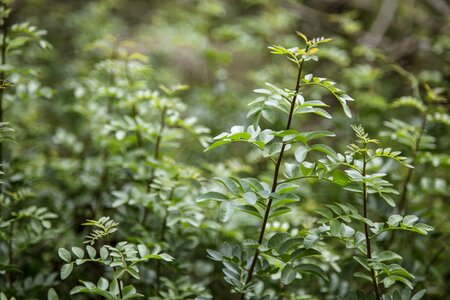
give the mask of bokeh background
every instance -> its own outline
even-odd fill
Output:
[[[446,116],[450,69],[450,4],[444,0],[324,0],[320,1],[268,0],[98,0],[18,0],[11,3],[11,23],[25,22],[47,32],[38,34],[50,44],[26,41],[8,54],[8,65],[2,65],[2,70],[16,86],[3,92],[4,121],[12,123],[16,143],[4,143],[3,152],[7,195],[2,197],[1,216],[4,221],[21,209],[36,205],[57,214],[50,229],[37,229],[31,234],[28,225],[17,225],[15,232],[8,232],[8,223],[0,228],[0,264],[8,265],[8,246],[14,236],[12,246],[17,254],[12,261],[22,272],[14,275],[14,288],[9,286],[6,274],[0,273],[0,289],[21,299],[44,299],[49,287],[54,287],[62,299],[73,299],[67,293],[77,280],[60,281],[58,273],[61,263],[56,253],[58,248],[82,243],[84,232],[80,222],[101,215],[111,215],[125,227],[119,236],[142,241],[130,214],[139,213],[139,209],[122,210],[110,207],[116,196],[113,191],[125,186],[126,172],[107,163],[112,160],[118,164],[126,160],[122,146],[108,138],[101,125],[123,117],[123,110],[103,111],[102,89],[116,81],[119,90],[104,93],[120,93],[120,85],[128,79],[121,61],[127,56],[135,80],[153,90],[178,84],[190,86],[179,95],[183,107],[181,115],[196,118],[196,124],[210,129],[209,136],[214,136],[236,124],[249,125],[247,104],[256,98],[253,90],[271,82],[283,87],[294,88],[295,80],[291,63],[282,57],[271,55],[267,47],[274,44],[292,47],[302,45],[295,32],[299,31],[310,37],[328,36],[334,40],[320,48],[318,63],[307,65],[307,72],[337,81],[356,101],[350,105],[355,117],[350,121],[340,112],[337,103],[330,98],[336,117],[329,121],[309,116],[297,122],[301,128],[333,130],[339,137],[329,143],[342,152],[353,137],[348,124],[361,123],[372,136],[411,157],[411,148],[392,136],[386,122],[396,118],[420,129],[422,116],[414,108],[391,106],[400,97],[427,98],[426,83],[441,99],[436,105],[436,111],[442,114],[440,122],[427,124],[428,143],[416,159],[417,166],[411,182],[408,212],[418,214],[436,229],[432,235],[418,238],[406,235],[391,245],[388,239],[381,242],[404,253],[407,266],[417,274],[417,287],[429,290],[425,299],[449,299],[450,266],[449,243],[450,230],[449,167],[449,120]],[[192,212],[200,222],[195,229],[174,229],[163,243],[150,237],[157,234],[148,229],[147,244],[163,244],[169,253],[181,253],[180,263],[168,271],[165,288],[188,293],[175,299],[194,299],[188,295],[206,293],[217,299],[233,299],[220,275],[220,268],[206,258],[206,249],[215,247],[225,240],[242,240],[257,228],[236,216],[228,225],[215,220],[217,208],[211,204]],[[218,174],[241,174],[263,178],[270,176],[266,164],[244,145],[234,145],[203,153],[205,144],[197,141],[198,129],[192,129],[193,134],[184,136],[176,143],[167,145],[166,154],[172,159],[195,168],[202,178],[189,197],[193,199],[206,187],[211,186],[210,179]],[[311,183],[302,193],[306,205],[285,220],[288,229],[313,223],[316,200],[328,202],[347,197],[340,191]],[[342,259],[343,269],[333,272],[330,286],[311,285],[297,294],[312,297],[299,299],[340,299],[331,295],[345,296],[353,285],[351,261]],[[138,289],[152,291],[152,270]],[[392,211],[382,204],[372,208],[380,218]],[[391,175],[399,189],[405,174],[396,172]],[[156,208],[149,218],[157,224],[163,219]],[[329,256],[330,261],[340,254],[337,247]],[[282,128],[284,123],[281,119],[272,126]],[[158,116],[150,116],[150,121],[158,121]],[[131,174],[138,167],[128,166]],[[102,273],[98,270],[86,276]],[[100,199],[92,206],[93,198]],[[179,236],[187,237],[189,244]]]

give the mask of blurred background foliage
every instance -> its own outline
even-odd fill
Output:
[[[268,45],[298,46],[295,30],[313,36],[331,37],[334,41],[317,52],[321,61],[305,72],[337,80],[356,101],[351,106],[355,118],[348,122],[342,114],[327,122],[314,117],[305,117],[296,124],[304,129],[313,128],[333,129],[339,137],[331,142],[342,152],[352,136],[348,123],[361,123],[371,135],[413,159],[416,168],[408,182],[408,205],[400,208],[419,215],[436,228],[431,236],[411,239],[406,235],[392,242],[386,237],[383,242],[390,247],[406,250],[419,287],[428,289],[427,299],[448,299],[450,276],[450,231],[449,164],[449,119],[445,117],[448,107],[450,72],[450,4],[443,0],[325,0],[321,1],[267,0],[131,0],[82,1],[78,0],[16,0],[11,3],[10,23],[27,23],[44,31],[8,53],[8,63],[3,69],[15,86],[4,91],[4,121],[12,123],[16,143],[4,143],[4,190],[1,215],[4,221],[21,209],[37,206],[50,210],[51,227],[44,223],[29,236],[26,229],[7,232],[9,223],[3,224],[0,245],[0,263],[6,266],[9,243],[19,255],[10,262],[20,270],[7,280],[6,267],[0,274],[0,290],[20,299],[44,299],[49,287],[54,287],[62,299],[69,299],[68,292],[76,280],[60,282],[57,275],[61,264],[56,255],[57,248],[81,243],[83,229],[78,225],[85,220],[107,214],[123,225],[119,238],[161,246],[179,262],[166,271],[163,285],[166,292],[160,299],[193,299],[193,295],[209,295],[216,299],[232,299],[221,279],[220,268],[206,259],[206,250],[226,240],[242,240],[255,225],[238,215],[228,224],[217,222],[217,207],[212,204],[195,205],[194,197],[214,184],[205,178],[237,174],[265,178],[266,166],[243,144],[203,153],[208,129],[212,137],[235,124],[249,125],[246,105],[256,97],[252,90],[272,81],[283,87],[294,88],[289,63],[269,54]],[[328,203],[346,196],[336,188],[309,183],[301,193],[304,203],[281,222],[270,224],[274,228],[289,230],[312,227],[317,202]],[[123,193],[132,191],[145,198],[146,191],[139,175],[153,174],[157,164],[164,171],[172,185],[191,186],[180,190],[176,202],[158,206],[147,198],[124,209],[113,203]],[[137,94],[122,102],[123,94],[130,95],[143,87],[161,93],[156,97],[173,109],[168,128],[171,135],[163,147],[164,164],[158,156],[143,167],[139,165],[142,155],[152,156],[160,128],[158,122],[164,104],[146,108]],[[306,299],[337,299],[333,295],[345,296],[355,286],[351,276],[354,264],[344,260],[340,268],[330,268],[331,281],[328,286],[313,285],[297,293]],[[140,129],[126,129],[124,133],[118,133],[124,115],[136,119],[131,110],[134,105],[148,122],[143,132],[150,154],[142,154],[131,137]],[[434,98],[426,130],[420,149],[415,149],[415,140],[398,140],[400,131],[406,139],[417,133],[423,121],[423,112],[397,101],[411,96],[425,104],[428,98]],[[158,224],[166,224],[170,210],[186,211],[186,219],[172,219],[170,237],[160,238]],[[138,289],[152,295],[155,273],[150,268]],[[160,87],[178,84],[188,85],[189,89],[177,92],[175,101]],[[393,172],[391,176],[401,191],[407,174]],[[393,210],[388,206],[371,207],[380,218]],[[327,259],[334,263],[344,249],[335,248]],[[393,118],[414,126],[410,132]],[[147,209],[150,223],[143,223]]]

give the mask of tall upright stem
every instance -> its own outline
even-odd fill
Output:
[[[301,86],[301,77],[303,66],[304,60],[301,60],[298,71],[295,90],[295,94],[292,99],[290,109],[289,115],[287,123],[286,130],[290,129],[293,117],[298,93]],[[272,182],[271,193],[275,192],[278,185],[278,177],[284,154],[287,143],[283,142],[278,158],[276,162],[274,174]],[[273,198],[269,197],[267,203],[263,220],[260,230],[258,241],[259,244],[261,244],[263,240],[266,228],[270,213]],[[258,258],[260,250],[256,249],[250,266],[247,271],[246,285],[249,284],[252,279],[253,274]],[[245,299],[245,295],[243,292],[240,297],[241,300]]]
[[[166,207],[164,215],[161,226],[160,235],[160,241],[161,243],[165,242],[166,238],[167,222],[169,211],[167,207]],[[161,279],[162,269],[162,262],[159,258],[159,260],[157,260],[156,273],[156,287],[155,294],[158,295],[160,290]],[[176,186],[175,186],[170,191],[168,200],[172,200],[173,199]]]
[[[119,295],[119,299],[123,299],[123,296],[122,285],[121,281],[118,276],[116,279],[116,280],[118,287]],[[110,242],[109,235],[106,235],[107,244],[110,245],[111,245]],[[114,272],[115,273],[117,269],[116,267],[112,267],[112,268]],[[115,260],[115,259],[113,256],[112,259],[113,263]]]
[[[160,120],[160,125],[158,133],[155,144],[154,153],[154,159],[159,161],[160,157],[161,147],[163,135],[166,126],[166,122],[165,120],[167,112],[167,107],[163,106],[161,113]],[[147,181],[147,192],[150,193],[151,191],[151,185],[153,182],[155,178],[155,168],[153,168],[151,172],[150,176]],[[148,211],[147,208],[144,212],[144,214],[141,223],[145,224],[148,215]]]
[[[139,129],[138,128],[139,125],[137,119],[138,114],[136,105],[134,103],[132,106],[132,117],[134,121],[136,128],[137,126],[135,133],[138,145],[141,149],[143,146],[143,140],[142,135]],[[127,79],[128,85],[131,89],[131,87],[133,83],[133,79],[129,70],[128,59],[128,58],[124,61],[125,67],[125,75]]]
[[[411,181],[414,170],[413,168],[409,168],[407,173],[402,183],[402,190],[397,211],[404,214],[407,208],[408,188],[410,181]],[[429,103],[426,110],[422,116],[421,126],[419,132],[419,134],[414,145],[411,156],[412,160],[412,163],[414,166],[417,155],[420,150],[420,144],[427,125],[427,116],[429,112]]]
[[[154,158],[155,160],[159,160],[160,158],[161,144],[163,136],[163,132],[165,128],[166,124],[165,120],[167,111],[167,107],[165,106],[164,106],[161,111],[160,124],[159,130],[156,141],[155,145],[154,154]],[[150,176],[147,182],[147,191],[150,192],[151,190],[151,184],[153,183],[155,175],[155,169],[153,168]]]
[[[368,212],[367,208],[368,202],[368,190],[367,185],[365,181],[366,171],[366,165],[367,163],[366,158],[366,154],[364,151],[363,156],[363,171],[362,169],[363,182],[362,186],[363,190],[363,214],[364,218],[368,219]],[[364,222],[364,228],[366,244],[367,252],[367,259],[370,260],[372,259],[371,242],[370,240],[368,224]],[[381,300],[375,271],[371,266],[370,269],[373,286],[377,300]],[[367,144],[364,144],[364,149],[366,149]]]
[[[9,13],[6,12],[8,8],[7,4],[2,1],[1,5],[4,15],[2,18],[2,25],[1,30],[2,34],[2,38],[0,58],[1,59],[0,64],[2,67],[7,64],[7,58],[6,54],[7,50],[7,41],[9,22]],[[4,121],[3,112],[3,104],[4,88],[0,88],[0,123]],[[0,171],[3,171],[3,161],[4,163],[3,154],[3,144],[4,143],[0,142]],[[5,73],[3,67],[2,70],[0,73],[0,79],[3,80],[5,79]],[[3,190],[3,184],[2,187]]]
[[[9,258],[8,264],[13,266],[14,262],[13,241],[14,233],[14,222],[12,222],[9,227],[9,231],[8,250],[8,260]],[[12,272],[8,272],[8,277],[9,285],[12,290],[13,287],[14,278]]]
[[[2,67],[7,64],[7,58],[6,54],[7,50],[7,40],[9,21],[9,13],[7,12],[8,8],[7,4],[1,0],[1,7],[4,14],[1,21],[2,21],[1,28],[2,35],[0,59],[0,64]],[[8,251],[8,255],[9,265],[12,265],[14,262],[13,243],[14,229],[14,223],[11,223],[9,229]],[[4,122],[3,109],[4,87],[0,87],[0,123]],[[3,166],[4,162],[3,151],[3,142],[0,141],[0,173],[4,171],[4,167]],[[14,280],[13,274],[10,271],[8,274],[8,278],[10,289],[12,287]],[[0,80],[5,80],[5,73],[3,67],[2,70],[0,73]],[[0,189],[3,193],[4,185],[2,184]]]
[[[167,107],[165,106],[163,106],[161,113],[160,122],[160,126],[156,142],[155,144],[154,159],[158,160],[160,157],[161,143],[163,135],[163,132],[165,128],[166,124],[165,120],[167,112]]]

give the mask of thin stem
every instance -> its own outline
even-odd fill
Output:
[[[137,119],[138,114],[137,112],[137,108],[135,104],[133,104],[132,107],[132,117],[134,121],[136,128],[135,133],[137,142],[139,147],[142,148],[143,146],[143,139],[141,133],[139,129],[139,125]],[[124,62],[125,66],[125,75],[127,79],[128,86],[131,88],[133,83],[133,79],[129,70],[128,59],[127,57]]]
[[[103,148],[102,151],[103,152],[102,157],[102,162],[103,168],[101,172],[100,179],[100,183],[95,191],[94,190],[93,197],[94,201],[92,202],[91,209],[95,218],[95,214],[103,215],[99,208],[101,203],[100,202],[103,190],[103,188],[108,186],[109,172],[107,162],[109,157],[109,153],[106,148]],[[113,109],[113,98],[108,96],[107,103],[107,115],[111,114]],[[115,76],[113,71],[109,71],[109,81],[108,85],[112,87],[115,83]],[[114,46],[111,55],[111,59],[113,59],[115,55],[115,50]],[[87,156],[83,154],[80,158],[81,161],[84,161],[83,157]]]
[[[119,293],[120,299],[123,299],[123,296],[121,284],[121,280],[118,278],[116,279],[119,291]],[[115,274],[116,270],[116,267],[112,267]],[[113,256],[112,260],[115,261],[114,257]]]
[[[8,251],[8,257],[9,261],[8,264],[13,266],[14,262],[13,241],[14,231],[14,222],[11,222],[9,229]],[[8,277],[9,285],[12,290],[13,287],[13,283],[14,281],[13,274],[12,272],[8,272]]]
[[[319,178],[319,176],[315,175],[309,175],[307,176],[303,176],[290,178],[285,180],[279,181],[278,184],[281,184],[298,180],[307,179],[319,179]],[[322,177],[321,179],[325,181],[333,182],[333,180],[328,178]]]
[[[108,160],[109,156],[109,152],[104,149],[103,151],[102,158],[103,169],[101,171],[100,179],[100,183],[93,193],[93,201],[91,205],[92,210],[94,214],[94,218],[96,218],[96,215],[102,215],[101,203],[103,188],[108,186],[109,175],[108,168],[107,164],[106,163]]]
[[[167,107],[165,106],[163,106],[161,114],[160,123],[160,129],[157,138],[155,146],[155,150],[154,155],[155,160],[159,160],[160,157],[161,143],[163,135],[163,132],[165,128],[166,124],[165,120],[167,111]]]
[[[6,65],[7,61],[7,55],[6,57],[7,49],[7,40],[9,24],[9,13],[5,13],[8,9],[7,4],[2,1],[1,7],[4,14],[2,21],[2,29],[1,27],[2,35],[1,54],[1,58],[0,65],[2,66]],[[0,88],[0,123],[3,122],[4,117],[3,114],[3,104],[4,88]],[[3,171],[3,142],[0,142],[0,171]],[[3,80],[5,79],[5,73],[3,67],[0,73],[0,79]],[[3,191],[3,184],[2,189]]]
[[[407,173],[402,183],[402,190],[399,202],[398,209],[398,213],[403,213],[406,211],[407,205],[408,187],[413,175],[414,169],[410,168]],[[413,149],[412,150],[412,163],[414,166],[417,155],[420,150],[420,144],[427,125],[427,116],[430,108],[428,103],[427,108],[425,112],[423,113],[422,118],[421,127]]]
[[[135,104],[133,104],[132,107],[132,116],[134,120],[136,128],[135,133],[138,146],[141,148],[143,147],[143,140],[142,135],[139,129],[139,125],[137,119],[137,109]]]
[[[165,120],[167,112],[167,107],[163,105],[160,118],[160,126],[155,145],[154,153],[154,157],[155,161],[160,159],[161,146],[162,142],[163,132],[165,130],[166,124]],[[147,193],[151,193],[151,185],[153,182],[155,178],[155,168],[153,168],[151,172],[151,174],[147,181]],[[142,220],[142,224],[145,224],[146,220],[148,216],[148,209],[145,209],[144,214]]]
[[[165,120],[167,111],[167,107],[163,106],[161,113],[160,122],[160,126],[155,145],[154,154],[154,159],[159,161],[160,157],[161,145],[163,136],[163,132],[165,128],[166,124]],[[152,169],[151,175],[150,176],[147,182],[147,192],[151,192],[151,184],[153,183],[155,175],[155,169]]]
[[[368,199],[368,188],[364,179],[362,184],[363,190],[363,214],[364,218],[368,219],[368,213],[367,209]],[[371,244],[369,233],[369,228],[367,223],[364,223],[364,228],[366,244],[367,252],[367,257],[369,261],[372,259]],[[373,286],[377,300],[381,300],[380,294],[375,271],[371,266],[370,268]],[[365,177],[366,175],[366,167],[367,163],[366,158],[366,154],[367,153],[363,152],[363,165],[362,176]],[[365,150],[368,144],[364,143],[364,148]]]
[[[120,279],[117,277],[116,279],[118,287],[119,292],[119,296],[120,298],[118,299],[123,299],[123,294],[122,290],[121,283]],[[109,235],[106,235],[107,244],[110,245]],[[115,268],[117,267],[112,267],[112,268],[114,272],[115,273],[117,269]],[[115,260],[115,259],[113,256],[112,259],[113,263]]]
[[[413,230],[412,229],[399,227],[395,227],[393,228],[386,228],[382,230],[379,231],[371,236],[370,237],[371,240],[375,238],[381,234],[385,232],[391,231],[394,233],[390,236],[393,236],[396,231],[400,230],[404,231],[417,232]],[[390,240],[391,242],[391,239]]]
[[[2,10],[4,14],[2,20],[2,29],[1,27],[2,34],[1,57],[0,65],[2,66],[6,65],[6,54],[8,33],[9,19],[8,7],[6,3],[2,0]],[[13,247],[14,227],[14,221],[9,226],[8,256],[9,265],[12,265],[14,262],[14,251]],[[3,92],[4,88],[0,88],[0,123],[4,122],[3,121]],[[0,142],[0,171],[3,172],[4,171],[3,164],[3,142]],[[14,279],[12,272],[8,272],[8,278],[9,286],[12,290]],[[0,73],[0,79],[3,80],[5,79],[5,73],[2,67],[2,71]],[[4,192],[4,183],[1,186],[1,191]]]
[[[278,300],[284,300],[286,299],[286,295],[287,285],[283,284],[281,284],[280,289]]]
[[[165,212],[162,223],[160,234],[160,243],[165,242],[165,236],[167,228],[167,220],[169,212],[168,213],[168,209],[166,206]],[[161,260],[157,260],[156,273],[156,290],[155,294],[158,295],[160,290],[160,281],[162,270],[162,264]],[[169,196],[169,200],[173,199],[174,193],[176,187],[173,187],[170,192]]]
[[[291,104],[289,115],[287,123],[286,130],[290,129],[294,112],[295,107],[298,93],[300,88],[301,77],[304,61],[302,60],[298,69],[298,73],[296,83],[295,94],[292,99]],[[288,142],[283,142],[276,164],[272,184],[271,193],[275,192],[278,185],[278,176],[282,162],[284,153],[287,143]],[[267,203],[263,220],[260,230],[258,241],[259,244],[261,244],[263,240],[268,220],[273,199],[270,196]],[[247,270],[247,275],[246,286],[251,282],[253,274],[258,258],[260,250],[256,249],[250,266]],[[245,295],[243,292],[240,297],[241,300],[245,299]]]

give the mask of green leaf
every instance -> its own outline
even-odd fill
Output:
[[[391,286],[397,281],[401,282],[407,286],[411,289],[413,289],[412,283],[407,279],[403,277],[395,275],[391,275],[385,278],[384,277],[383,283],[385,287],[385,288],[389,288]]]
[[[143,257],[149,253],[148,248],[143,244],[138,244],[137,247],[138,252],[141,257]]]
[[[175,260],[173,259],[175,258],[170,255],[166,253],[160,253],[159,255],[162,260],[169,262]]]
[[[75,287],[71,289],[70,294],[70,295],[74,295],[79,293],[83,293],[90,292],[89,289],[83,286],[75,286]]]
[[[319,267],[315,265],[311,264],[299,264],[295,266],[295,268],[296,270],[301,273],[310,273],[320,277],[325,280],[328,281],[328,278],[325,272]]]
[[[300,134],[306,138],[306,141],[308,141],[319,138],[326,137],[334,137],[336,136],[335,133],[328,131],[312,131],[308,132],[304,132]]]
[[[296,190],[299,187],[295,184],[289,183],[283,183],[279,185],[278,185],[276,189],[276,193],[280,195]]]
[[[426,235],[428,234],[428,231],[431,231],[435,229],[431,226],[426,224],[420,223],[419,223],[412,227],[412,229],[413,231],[421,234]]]
[[[91,259],[95,259],[96,253],[96,252],[95,248],[91,247],[93,246],[87,245],[86,248],[87,251],[89,256]]]
[[[414,295],[410,300],[418,300],[422,299],[425,294],[426,294],[427,290],[425,289],[424,289],[420,291],[415,294]]]
[[[277,216],[278,216],[291,212],[292,210],[291,208],[283,206],[284,207],[281,207],[277,208],[270,213],[270,217],[268,218],[273,218]]]
[[[396,260],[402,260],[402,257],[399,255],[391,251],[384,251],[375,256],[375,258],[376,260],[382,262]]]
[[[107,260],[109,254],[108,251],[105,246],[102,246],[100,249],[100,256],[103,261]]]
[[[330,223],[330,235],[333,236],[340,236],[340,229],[341,223],[338,221],[333,219]]]
[[[262,217],[260,213],[254,206],[248,205],[240,205],[239,207],[238,205],[238,209],[248,214],[258,217],[258,218],[262,219]]]
[[[366,259],[362,257],[357,256],[353,256],[354,261],[355,260],[368,271],[370,271],[371,270],[368,264]]]
[[[303,146],[300,146],[296,149],[295,154],[295,158],[298,163],[302,163],[306,157],[306,156],[308,152],[309,151],[307,147]]]
[[[225,201],[221,203],[219,210],[219,217],[220,221],[225,222],[227,222],[231,217],[234,211],[236,205],[235,204],[233,201]]]
[[[242,193],[243,198],[251,205],[255,205],[258,199],[257,198],[256,194],[253,192],[247,192],[243,194]]]
[[[402,223],[404,225],[407,227],[412,227],[414,223],[416,223],[417,222],[419,218],[417,216],[413,215],[408,215],[404,217]]]
[[[403,217],[401,215],[395,214],[396,215],[391,215],[388,219],[387,223],[389,224],[387,225],[394,226],[398,226],[398,224],[402,221]]]
[[[138,271],[137,271],[134,269],[130,267],[126,268],[125,267],[125,271],[130,274],[130,275],[136,279],[140,280],[138,279],[140,279],[140,275],[139,275]]]
[[[71,249],[74,254],[79,258],[82,259],[84,256],[84,252],[81,248],[77,247],[72,247]]]
[[[122,292],[123,296],[123,300],[131,299],[135,298],[139,298],[144,297],[144,295],[137,293],[136,289],[131,285],[129,285],[124,287]]]
[[[270,238],[267,245],[269,248],[273,248],[278,249],[282,244],[283,243],[291,238],[291,237],[288,233],[278,232],[277,232]]]
[[[47,300],[59,300],[59,298],[56,292],[53,288],[50,288],[48,291],[47,296]]]
[[[214,250],[208,249],[206,250],[209,256],[209,258],[210,258],[216,261],[222,261],[222,254]]]
[[[412,279],[416,278],[414,276],[401,266],[397,264],[389,264],[387,267],[389,271],[390,275],[398,275],[407,278]]]
[[[310,249],[306,249],[298,248],[300,249],[296,249],[293,253],[292,251],[291,258],[293,260],[300,260],[305,257],[314,256],[318,256],[322,254],[320,252],[316,250],[311,248]]]
[[[340,234],[342,237],[347,238],[351,237],[355,234],[355,230],[351,227],[342,223],[340,227]]]
[[[299,168],[297,164],[285,163],[285,166],[283,175],[287,178],[292,178],[298,176],[299,172]]]
[[[281,273],[281,282],[286,285],[288,285],[293,282],[296,277],[297,273],[297,272],[294,267],[290,264],[286,264],[283,269]]]
[[[285,253],[289,251],[290,249],[294,248],[298,248],[303,243],[303,239],[298,237],[296,238],[290,238],[283,242],[281,246],[278,247],[279,252],[281,253]]]
[[[101,290],[107,291],[107,290],[109,286],[109,281],[102,277],[100,277],[97,283],[97,287]]]
[[[66,279],[71,273],[73,269],[73,263],[68,263],[63,265],[60,272],[60,276],[62,280]]]
[[[236,196],[239,196],[240,192],[240,188],[238,184],[234,181],[232,177],[216,177],[215,180],[221,183],[232,193]]]
[[[322,152],[330,156],[331,157],[336,157],[337,155],[337,154],[334,150],[334,149],[327,145],[323,144],[315,144],[310,147],[310,150]]]
[[[258,89],[253,90],[253,92],[261,94],[272,95],[272,92],[270,90],[262,88]]]
[[[340,170],[335,170],[333,173],[333,182],[339,185],[344,186],[345,186],[352,182],[351,181],[350,177],[344,171]]]
[[[71,255],[69,251],[63,248],[59,248],[58,250],[58,254],[60,258],[66,262],[70,262],[71,260]]]
[[[248,246],[252,247],[256,246],[257,248],[260,244],[256,241],[251,239],[247,239],[242,242],[244,246]]]
[[[396,205],[393,199],[391,199],[393,198],[382,193],[380,193],[380,195],[391,207],[395,207]]]
[[[213,192],[209,192],[202,195],[196,199],[197,202],[208,201],[212,200],[215,201],[220,201],[218,202],[224,201],[229,199],[227,196],[221,193],[211,191]]]
[[[205,149],[204,152],[211,150],[225,144],[228,144],[232,142],[229,138],[228,140],[222,140],[215,142]]]
[[[364,273],[360,272],[356,272],[352,275],[356,277],[362,278],[370,282],[372,282],[372,280],[371,276],[368,275]]]
[[[316,244],[318,242],[319,238],[317,235],[313,234],[308,234],[304,239],[304,244],[305,248],[309,249],[310,248]]]
[[[332,213],[329,209],[323,208],[317,208],[315,212],[321,215],[325,218],[327,219],[331,219],[333,218],[333,214]]]

